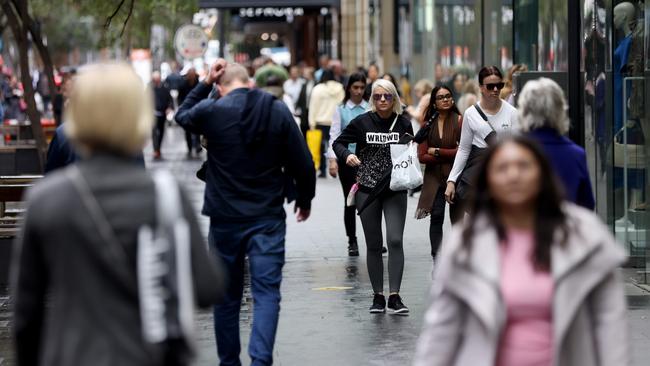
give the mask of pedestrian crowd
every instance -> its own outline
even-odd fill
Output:
[[[436,67],[436,83],[420,79],[412,89],[406,78],[397,79],[374,63],[348,74],[340,62],[323,56],[317,70],[298,64],[287,69],[267,59],[255,61],[255,70],[219,58],[201,79],[193,68],[176,70],[165,79],[155,71],[147,89],[127,64],[99,64],[82,67],[66,94],[63,135],[76,154],[34,187],[26,198],[27,212],[15,254],[13,275],[14,331],[18,365],[189,365],[195,350],[192,314],[194,306],[212,306],[217,350],[221,365],[240,365],[240,312],[247,271],[254,305],[248,353],[253,365],[271,365],[279,318],[288,202],[298,222],[308,221],[318,179],[339,178],[342,190],[342,215],[349,256],[360,256],[355,217],[359,215],[366,244],[366,262],[372,293],[368,300],[370,314],[409,315],[409,308],[400,294],[405,261],[403,244],[409,194],[418,194],[415,219],[430,218],[429,236],[434,273],[431,295],[413,365],[562,365],[629,365],[625,302],[622,279],[616,270],[626,258],[607,228],[593,212],[595,204],[583,149],[564,136],[570,128],[564,91],[553,81],[545,78],[528,82],[521,91],[513,90],[513,75],[526,69],[516,64],[505,76],[497,66],[483,66],[475,79],[460,71],[446,79]],[[143,169],[142,149],[151,135],[154,159],[160,159],[165,129],[172,119],[185,130],[189,158],[198,157],[205,149],[206,161],[197,175],[206,182],[202,214],[210,218],[207,244],[203,238],[185,192],[168,173]],[[452,225],[450,232],[442,232],[447,209]],[[388,287],[384,286],[384,253],[387,257]],[[68,215],[56,214],[64,206]]]

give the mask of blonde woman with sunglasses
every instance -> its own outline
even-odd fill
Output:
[[[390,145],[403,142],[405,135],[413,135],[413,129],[409,118],[404,116],[398,93],[393,83],[387,80],[379,79],[373,83],[371,95],[371,111],[354,118],[332,145],[339,160],[351,167],[358,167],[357,180],[359,189],[356,195],[356,203],[363,227],[367,248],[367,266],[374,293],[373,303],[369,310],[373,313],[385,313],[387,308],[390,314],[408,315],[409,310],[403,303],[399,294],[404,266],[403,235],[407,209],[407,191],[391,191],[389,187],[390,174],[392,167]],[[384,294],[384,285],[382,247],[382,214],[386,222],[386,239],[388,250],[389,291],[390,295],[387,303]],[[353,154],[349,149],[349,144],[356,144],[356,150]]]

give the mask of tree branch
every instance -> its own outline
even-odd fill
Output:
[[[125,2],[125,0],[121,0],[120,4],[118,6],[112,14],[108,17],[104,26],[105,29],[108,29],[113,19],[118,13]]]
[[[124,22],[120,33],[120,37],[122,37],[126,28],[127,24],[131,17],[133,12],[134,6],[134,1],[136,0],[131,0],[128,15],[127,13],[127,17]]]

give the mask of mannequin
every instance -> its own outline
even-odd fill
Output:
[[[633,3],[627,2],[623,2],[615,6],[614,11],[614,25],[617,29],[622,30],[625,36],[629,36],[632,32],[631,26],[636,20],[636,9]]]
[[[631,73],[637,68],[634,64],[638,58],[630,52],[633,47],[634,36],[637,20],[636,6],[630,2],[622,2],[614,7],[614,26],[625,36],[619,42],[614,53],[614,106],[614,133],[618,132],[625,123],[627,127],[628,145],[643,143],[643,136],[639,132],[638,119],[633,119],[628,112],[627,121],[623,121],[623,108],[629,107],[629,99],[623,102],[623,77],[635,76]],[[642,169],[628,169],[628,187],[623,187],[623,173],[621,169],[614,175],[615,187],[621,193],[621,189],[630,188],[629,202],[629,208],[636,208],[643,205],[642,191],[643,187],[642,181],[646,172]],[[626,84],[628,99],[632,92],[631,83]]]

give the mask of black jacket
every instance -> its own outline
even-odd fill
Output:
[[[390,127],[397,116],[393,114],[389,119],[382,119],[376,112],[367,112],[352,120],[333,144],[333,149],[340,162],[346,162],[347,158],[351,153],[348,149],[349,144],[356,143],[356,153],[361,161],[361,165],[358,170],[358,181],[362,190],[367,191],[374,189],[386,174],[391,170],[392,164],[389,145],[402,142],[406,134],[413,136],[411,121],[402,115],[398,116],[391,132]]]
[[[315,193],[315,172],[311,155],[290,111],[282,102],[259,90],[240,88],[217,100],[207,98],[212,88],[201,81],[187,97],[176,114],[176,121],[186,130],[204,135],[208,142],[208,164],[203,214],[224,221],[249,221],[264,218],[285,218],[283,203],[288,194],[287,187],[295,181],[296,206],[309,210]]]
[[[33,187],[28,193],[26,216],[14,255],[12,284],[14,307],[13,323],[18,366],[134,365],[153,366],[163,365],[165,349],[144,342],[141,328],[136,263],[138,229],[143,225],[152,225],[155,221],[155,194],[154,183],[149,173],[131,159],[107,155],[92,157],[77,164],[121,245],[118,249],[100,239],[97,229],[65,169],[54,172]],[[208,252],[192,206],[186,196],[182,194],[183,215],[188,221],[191,238],[191,258],[196,301],[201,306],[208,306],[216,301],[225,282]],[[116,249],[125,255],[114,256]]]
[[[156,115],[160,116],[164,115],[165,111],[173,106],[173,101],[168,87],[165,83],[161,83],[159,86],[151,85],[154,95],[155,109]]]

